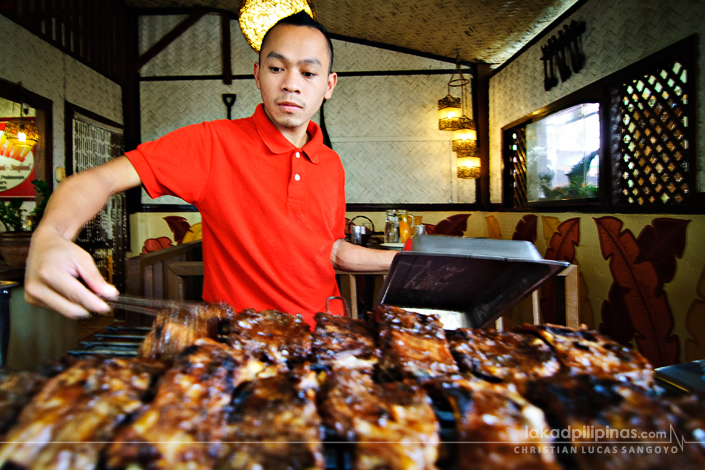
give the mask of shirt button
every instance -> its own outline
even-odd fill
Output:
[[[296,181],[300,181],[301,178],[299,174],[295,174],[294,178]]]
[[[296,158],[300,158],[300,153],[298,152],[296,152]]]

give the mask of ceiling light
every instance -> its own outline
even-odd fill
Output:
[[[241,30],[248,43],[256,52],[260,51],[262,41],[266,32],[280,20],[299,12],[304,11],[315,20],[316,16],[312,3],[308,0],[243,0],[239,14],[239,22]]]

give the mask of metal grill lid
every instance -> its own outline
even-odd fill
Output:
[[[412,251],[402,251],[395,258],[375,303],[395,306],[425,314],[435,313],[440,315],[444,328],[451,329],[462,327],[478,328],[490,326],[500,316],[508,311],[545,282],[570,264],[569,263],[542,259],[535,247],[530,242],[509,240],[496,240],[428,235],[414,238],[411,245]]]

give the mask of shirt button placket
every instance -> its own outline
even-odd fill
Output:
[[[290,192],[291,197],[296,200],[303,201],[304,197],[304,186],[300,183],[302,180],[304,173],[303,173],[305,162],[301,157],[300,151],[295,151],[292,161],[293,182],[291,184],[292,186]]]

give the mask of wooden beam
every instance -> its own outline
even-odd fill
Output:
[[[230,15],[222,12],[220,16],[221,20],[222,66],[223,84],[228,85],[232,84],[231,50]]]
[[[476,123],[479,154],[481,161],[481,172],[479,180],[476,184],[476,202],[479,202],[482,208],[487,209],[490,203],[490,189],[489,185],[490,181],[489,156],[489,81],[491,69],[489,64],[477,64],[475,81],[477,88],[473,93],[476,97],[477,109],[476,113],[477,119]]]
[[[136,65],[137,70],[141,69],[144,65],[161,52],[176,39],[202,18],[207,12],[204,10],[198,10],[190,15],[163,37],[148,50],[138,58]]]

